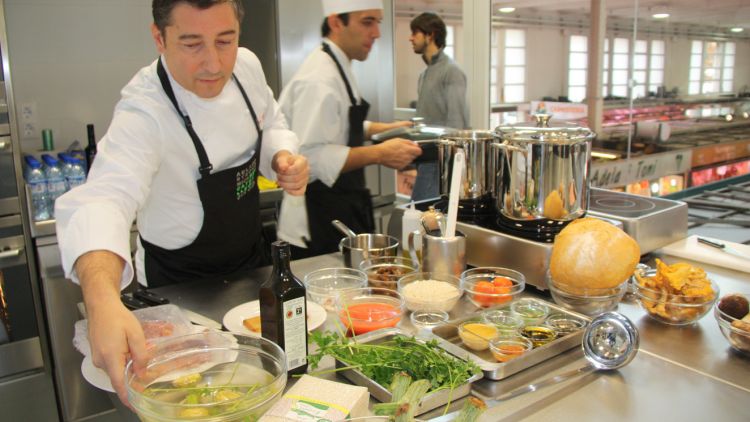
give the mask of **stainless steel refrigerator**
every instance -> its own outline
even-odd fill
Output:
[[[0,0],[0,51],[2,55],[0,89],[0,419],[9,421],[58,420],[58,415],[46,334],[43,321],[39,286],[37,281],[33,249],[29,229],[29,217],[25,207],[25,192],[23,188],[20,145],[16,130],[15,111],[10,73],[4,9],[4,3]]]

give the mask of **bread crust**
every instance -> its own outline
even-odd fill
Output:
[[[607,222],[594,218],[581,218],[570,223],[555,237],[550,263],[550,275],[558,288],[578,294],[582,289],[607,289],[615,287],[627,280],[633,273],[640,258],[640,249],[637,243],[622,230]]]

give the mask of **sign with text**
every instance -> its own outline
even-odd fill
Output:
[[[646,179],[654,179],[665,176],[687,173],[691,167],[691,150],[675,151],[648,155],[632,158],[628,160],[620,160],[604,162],[592,162],[590,170],[591,174],[590,181],[592,187],[598,187],[602,188],[622,186]]]
[[[541,101],[532,101],[531,104],[530,111],[532,114],[537,113],[542,113],[551,114],[553,120],[575,120],[587,117],[587,105],[580,103],[555,102]]]

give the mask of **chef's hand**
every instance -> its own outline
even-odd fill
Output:
[[[145,338],[141,325],[134,315],[119,301],[108,306],[97,307],[95,312],[88,311],[88,332],[92,353],[92,361],[95,366],[106,371],[113,387],[119,398],[125,405],[129,406],[124,378],[125,366],[128,359],[132,357],[136,374],[143,375],[145,371],[147,356]]]
[[[378,163],[387,167],[399,170],[410,164],[415,158],[422,154],[422,150],[418,145],[411,141],[401,138],[393,138],[375,146],[378,150],[379,156]]]
[[[134,362],[134,370],[138,376],[143,376],[148,358],[144,334],[141,325],[134,315],[124,307],[120,299],[120,281],[125,261],[114,253],[106,250],[97,250],[88,252],[79,257],[75,264],[75,271],[79,278],[85,303],[88,322],[88,334],[93,364],[107,372],[112,385],[122,402],[129,407],[124,380],[124,371],[127,360],[132,358]]]
[[[279,151],[274,157],[272,167],[277,174],[277,184],[288,193],[295,196],[302,196],[305,192],[309,177],[309,166],[306,158],[301,155],[294,155],[287,151]]]

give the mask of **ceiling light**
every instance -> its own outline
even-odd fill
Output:
[[[668,13],[655,13],[651,15],[655,19],[665,19],[669,17],[671,15]]]
[[[517,9],[514,7],[502,7],[497,10],[501,13],[511,13],[515,11]]]
[[[669,17],[670,16],[668,8],[664,5],[663,4],[661,5],[657,5],[652,8],[648,9],[650,10],[652,14],[652,18],[657,19],[665,19]]]
[[[735,33],[739,33],[744,31],[744,29],[740,27],[734,27],[730,29],[730,31]]]

